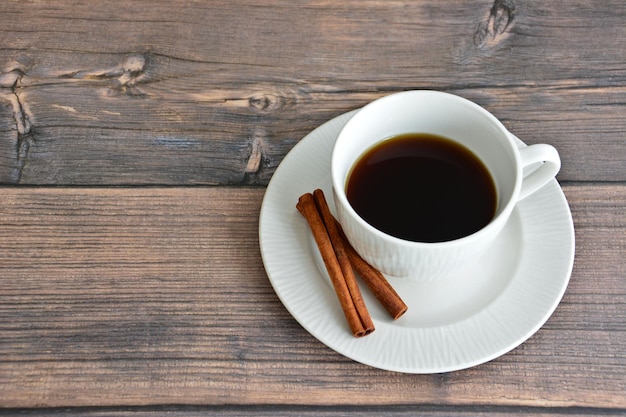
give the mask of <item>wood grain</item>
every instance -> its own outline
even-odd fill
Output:
[[[285,154],[309,131],[329,119],[391,92],[421,88],[446,90],[478,102],[499,117],[510,130],[528,143],[548,142],[557,146],[564,160],[559,179],[566,181],[626,181],[626,148],[624,144],[626,94],[623,40],[626,36],[626,4],[621,0],[538,1],[482,0],[423,2],[344,1],[198,2],[179,1],[133,2],[54,1],[46,2],[3,2],[0,8],[0,183],[47,185],[225,185],[266,184]]]
[[[248,417],[252,415],[262,417],[276,417],[289,416],[312,417],[324,416],[329,417],[367,416],[390,417],[413,417],[417,415],[421,417],[447,417],[451,416],[466,417],[518,417],[522,415],[532,417],[545,417],[557,415],[596,417],[611,415],[620,415],[613,410],[607,409],[566,408],[506,407],[466,406],[461,407],[409,405],[379,407],[371,406],[349,406],[315,407],[284,405],[255,405],[251,406],[153,406],[133,408],[121,407],[103,408],[63,408],[52,411],[52,415],[98,417],[151,417],[167,415],[169,417],[196,417],[203,416]],[[20,409],[15,411],[21,416],[41,416],[41,409]]]
[[[0,390],[0,415],[256,415],[403,416],[624,415],[626,411],[626,126],[626,24],[626,1],[554,0],[330,1],[326,0],[206,1],[199,0],[94,2],[78,0],[20,1],[0,1]],[[570,285],[554,315],[530,340],[500,358],[466,371],[434,375],[405,375],[378,370],[350,361],[321,344],[295,322],[272,290],[261,261],[258,240],[258,218],[265,185],[290,149],[317,125],[382,96],[409,89],[436,89],[461,95],[487,108],[526,143],[554,143],[564,161],[559,176],[572,209],[576,230],[576,258]]]
[[[575,267],[565,298],[545,326],[521,347],[487,364],[454,373],[431,375],[406,375],[377,370],[346,359],[315,340],[292,319],[273,292],[262,265],[258,244],[258,214],[264,192],[263,188],[221,187],[3,188],[0,209],[0,406],[5,407],[66,407],[187,405],[278,406],[269,410],[281,416],[280,404],[331,406],[414,406],[442,405],[463,416],[459,407],[467,406],[476,413],[563,412],[573,406],[589,414],[626,410],[626,299],[624,251],[626,247],[626,187],[622,185],[568,185],[564,187],[576,224],[577,249]],[[245,413],[246,408],[234,408],[232,414]],[[431,410],[433,415],[447,411],[443,408]],[[480,411],[486,403],[495,408]]]

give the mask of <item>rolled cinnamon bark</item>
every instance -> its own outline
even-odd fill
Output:
[[[376,329],[375,328],[372,320],[364,301],[356,280],[351,262],[336,224],[336,220],[331,213],[322,190],[317,188],[313,194],[318,210],[325,225],[333,248],[343,274],[344,279],[357,312],[367,335]]]
[[[358,254],[348,241],[342,231],[341,236],[344,240],[344,245],[351,263],[354,269],[367,285],[373,294],[388,312],[395,321],[399,318],[408,310],[408,307],[394,289],[381,272],[373,267]]]
[[[296,207],[300,213],[304,216],[308,223],[321,255],[327,270],[352,334],[356,337],[362,337],[368,334],[356,309],[346,282],[340,265],[334,250],[326,228],[318,210],[313,194],[307,193],[300,197]]]
[[[372,293],[391,316],[395,320],[401,317],[408,309],[408,307],[394,289],[381,272],[372,266],[360,256],[352,246],[348,240],[339,221],[334,219],[336,227],[342,239],[343,243],[351,264],[354,269],[366,284]]]

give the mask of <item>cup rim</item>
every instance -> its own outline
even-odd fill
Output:
[[[517,146],[513,140],[512,135],[497,118],[483,107],[466,98],[450,93],[434,90],[408,90],[402,92],[390,94],[377,99],[367,104],[360,109],[347,121],[338,134],[331,153],[331,180],[334,191],[335,204],[341,204],[361,226],[378,237],[392,242],[396,244],[412,247],[441,247],[465,244],[478,239],[482,236],[496,230],[503,225],[508,219],[518,198],[521,189],[522,177],[520,170],[521,160]],[[393,100],[406,96],[422,96],[425,95],[438,95],[447,99],[457,101],[471,107],[489,119],[502,134],[508,144],[513,151],[517,173],[513,190],[509,198],[501,208],[497,208],[497,213],[487,225],[468,235],[456,239],[439,242],[423,242],[404,239],[386,233],[373,226],[363,219],[354,209],[348,200],[345,191],[345,185],[338,176],[335,167],[337,163],[336,151],[337,145],[346,129],[349,125],[355,123],[359,114],[365,109],[380,105],[389,100]]]

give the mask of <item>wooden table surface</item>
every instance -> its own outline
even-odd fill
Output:
[[[626,28],[625,0],[291,1],[44,1],[1,1],[0,10],[0,414],[183,416],[215,415],[400,416],[626,415]],[[273,291],[261,260],[258,235],[259,212],[268,182],[287,153],[314,127],[385,95],[410,89],[435,89],[461,95],[485,107],[526,143],[550,142],[559,150],[563,164],[558,179],[569,202],[575,227],[576,256],[569,286],[555,313],[535,335],[511,352],[477,367],[449,373],[421,375],[396,373],[365,366],[334,352],[305,331],[290,315]]]

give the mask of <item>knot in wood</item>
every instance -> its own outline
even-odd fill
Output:
[[[7,88],[11,89],[17,86],[18,82],[24,74],[18,69],[14,69],[8,72],[0,74],[0,88]]]
[[[143,80],[146,76],[147,66],[147,59],[145,55],[130,55],[122,63],[118,65],[118,73],[121,69],[121,74],[117,77],[121,91],[127,95],[139,97],[144,97],[145,93],[137,87],[137,84]]]
[[[279,104],[279,100],[276,96],[269,94],[258,94],[260,95],[255,95],[249,98],[249,105],[254,108],[261,111],[269,111],[274,109]]]
[[[474,44],[478,47],[491,47],[495,45],[499,42],[504,39],[504,35],[513,22],[515,15],[515,4],[513,0],[495,0],[489,12],[488,18],[479,24],[474,36]]]
[[[141,55],[136,55],[132,56],[128,56],[122,64],[122,70],[127,73],[131,75],[137,75],[145,71],[146,61],[145,57]]]

